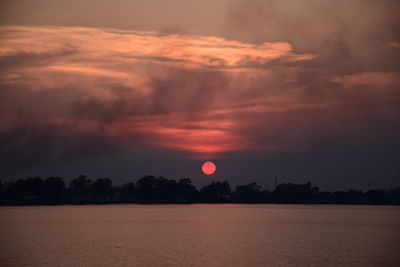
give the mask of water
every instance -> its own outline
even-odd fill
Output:
[[[220,205],[133,205],[6,207],[0,207],[0,266],[180,266],[400,266],[400,207],[378,206],[288,205],[236,205],[232,204]]]

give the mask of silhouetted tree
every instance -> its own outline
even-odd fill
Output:
[[[71,181],[69,186],[69,190],[72,195],[79,196],[89,196],[91,189],[91,185],[92,183],[90,179],[86,178],[86,176],[82,175],[78,177],[78,178]]]
[[[2,203],[6,202],[7,196],[6,191],[6,187],[0,180],[0,203]]]
[[[136,189],[137,194],[137,198],[139,202],[148,202],[155,201],[156,199],[156,186],[157,180],[154,176],[148,175],[137,181],[136,185],[137,191]]]
[[[163,177],[146,176],[138,180],[136,184],[130,183],[113,187],[111,179],[103,178],[98,179],[92,183],[91,180],[82,175],[71,181],[68,190],[65,189],[65,181],[60,177],[49,177],[43,181],[40,177],[20,179],[14,182],[0,183],[0,204],[6,205],[13,204],[23,205],[28,204],[54,204],[69,203],[73,204],[126,202],[131,203],[162,203],[207,202],[226,203],[230,202],[247,203],[321,203],[344,204],[400,204],[400,188],[385,190],[372,190],[365,192],[351,189],[347,191],[319,192],[319,187],[312,187],[310,183],[302,184],[279,184],[274,191],[262,190],[261,186],[256,183],[244,185],[238,185],[233,193],[228,182],[214,182],[202,188],[200,193],[188,178],[180,179],[178,183],[173,179],[167,179]]]
[[[332,192],[327,192],[323,191],[325,192],[320,192],[318,195],[318,199],[320,203],[334,203],[334,197]]]
[[[120,191],[121,195],[121,200],[124,202],[135,202],[136,200],[136,189],[135,184],[131,182],[132,183],[127,183],[123,185],[122,186]]]
[[[100,178],[93,182],[91,189],[92,189],[92,193],[95,198],[99,198],[106,199],[111,197],[113,192],[112,189],[112,182],[110,179],[106,178]]]
[[[182,178],[184,179],[180,179],[177,185],[177,199],[181,202],[193,202],[198,200],[199,198],[199,193],[195,186],[194,186],[189,178]]]
[[[273,201],[273,194],[272,192],[265,189],[261,193],[261,202],[264,203],[272,203]]]
[[[61,200],[61,196],[65,191],[66,187],[65,182],[61,177],[53,177],[51,176],[46,179],[43,183],[43,193],[46,200],[52,202],[58,202]]]
[[[286,184],[281,184],[277,186],[273,193],[274,195],[274,201],[281,203],[307,203],[316,202],[318,198],[317,199],[317,194],[319,189],[316,187],[311,188],[311,183],[301,184],[295,184],[290,183]]]
[[[163,177],[159,177],[156,181],[156,201],[159,202],[174,202],[176,201],[177,191],[177,184],[175,180],[170,180]]]
[[[10,190],[15,197],[15,198],[20,200],[21,201],[28,202],[40,199],[42,195],[43,191],[42,192],[43,184],[43,180],[39,177],[31,178],[33,177],[29,177],[25,179],[20,179],[16,181],[16,182],[12,184]]]
[[[217,181],[219,182],[213,182],[209,185],[202,188],[200,192],[202,197],[203,201],[210,202],[227,202],[230,198],[232,191],[228,182],[227,181],[221,182]]]
[[[258,203],[262,201],[262,190],[261,192],[262,187],[256,183],[250,183],[252,184],[245,185],[241,185],[237,186],[235,191],[233,194],[233,199],[235,202],[248,203]]]

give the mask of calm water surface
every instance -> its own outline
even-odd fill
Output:
[[[380,206],[286,205],[236,205],[232,204],[218,205],[214,204],[200,205],[135,205],[4,207],[0,207],[0,266],[7,266],[259,266],[400,266],[400,207]]]

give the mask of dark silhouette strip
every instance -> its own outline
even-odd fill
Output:
[[[239,185],[233,190],[227,181],[216,181],[198,190],[187,177],[178,181],[149,175],[140,179],[135,183],[131,182],[118,186],[113,186],[111,180],[103,177],[93,181],[82,175],[70,182],[68,186],[62,177],[49,177],[44,180],[40,177],[22,179],[12,182],[0,183],[0,205],[38,205],[61,204],[99,204],[122,203],[255,203],[319,204],[381,204],[400,205],[400,188],[384,190],[369,190],[365,192],[351,189],[344,191],[329,192],[325,191],[320,192],[319,188],[311,185],[311,183],[301,184],[283,183],[276,186],[275,190],[270,191],[256,183],[252,183],[245,185]]]

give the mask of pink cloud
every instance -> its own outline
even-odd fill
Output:
[[[12,118],[17,110],[22,109],[39,117],[42,124],[53,126],[65,135],[91,133],[128,146],[142,145],[163,147],[191,152],[194,157],[219,157],[228,152],[247,150],[278,150],[299,146],[313,130],[310,126],[314,117],[328,117],[333,124],[343,115],[333,110],[349,106],[349,97],[359,94],[348,88],[361,87],[384,91],[398,88],[399,80],[397,74],[378,72],[364,72],[341,76],[327,74],[325,69],[306,65],[318,57],[316,54],[297,54],[289,42],[267,42],[260,44],[245,43],[212,36],[178,35],[164,35],[149,31],[129,31],[76,27],[32,27],[9,26],[0,28],[0,58],[6,62],[0,75],[0,81],[8,101],[2,100],[1,117],[8,126],[2,126],[2,132],[13,126]]]

